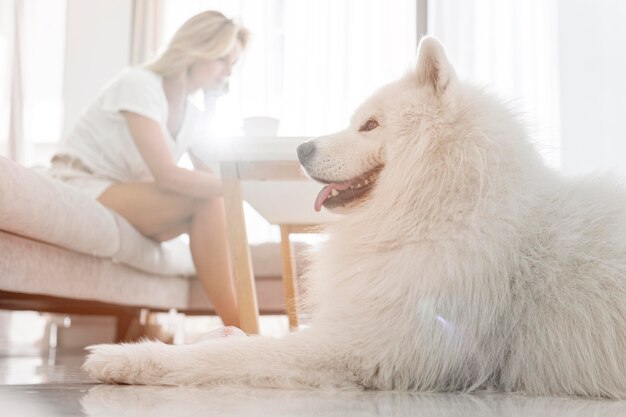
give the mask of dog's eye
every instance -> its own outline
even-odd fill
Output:
[[[362,132],[367,132],[372,130],[379,126],[379,124],[375,119],[371,118],[370,118],[360,127],[359,131]]]

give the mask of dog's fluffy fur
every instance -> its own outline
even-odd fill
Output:
[[[347,130],[311,141],[299,152],[304,168],[313,177],[339,192],[321,199],[325,205],[346,215],[326,228],[328,239],[315,255],[309,278],[314,315],[310,328],[278,339],[260,337],[240,338],[180,346],[151,343],[93,346],[83,368],[104,382],[179,385],[243,384],[263,387],[449,391],[490,389],[548,395],[626,398],[626,192],[606,178],[566,180],[544,166],[517,119],[499,100],[458,80],[438,41],[427,37],[420,44],[416,67],[401,79],[382,88],[357,110]]]

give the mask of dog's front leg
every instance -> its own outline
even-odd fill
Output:
[[[95,378],[110,383],[161,385],[208,385],[225,384],[285,388],[357,388],[361,385],[354,371],[358,367],[345,345],[310,332],[293,333],[282,339],[257,337],[216,340],[190,345],[173,346],[155,342],[115,345],[99,345],[88,348],[91,352],[82,368]]]

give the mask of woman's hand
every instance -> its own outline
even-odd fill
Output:
[[[177,166],[168,148],[164,134],[160,125],[151,119],[129,111],[122,111],[132,137],[141,155],[154,177],[156,183],[160,188],[172,192],[202,199],[222,195],[222,188],[220,179],[210,172],[186,169]]]

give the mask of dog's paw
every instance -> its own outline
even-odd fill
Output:
[[[90,346],[86,349],[90,352],[81,368],[91,376],[105,383],[122,384],[146,384],[157,383],[164,372],[162,365],[157,360],[156,350],[161,346],[153,343],[142,343],[138,344],[106,344]]]
[[[122,345],[102,344],[100,345],[94,345],[87,347],[89,353],[82,367],[84,371],[93,377],[107,383],[131,383],[132,354],[128,351],[133,347],[129,345]]]

